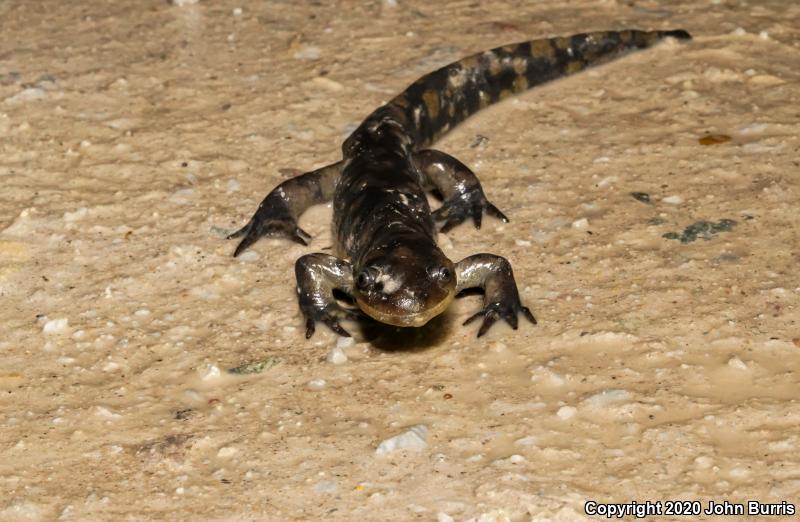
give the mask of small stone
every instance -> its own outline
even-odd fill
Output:
[[[105,407],[101,406],[97,406],[95,409],[95,413],[97,416],[104,417],[110,419],[117,419],[122,417],[121,415],[113,412],[109,409]]]
[[[630,400],[632,397],[631,393],[626,390],[618,389],[607,389],[591,396],[585,400],[585,404],[590,407],[597,408],[601,408],[608,407],[613,404]]]
[[[342,348],[337,345],[328,354],[326,360],[330,363],[336,365],[343,364],[347,362],[348,358]]]
[[[102,370],[105,372],[112,372],[116,371],[120,369],[120,365],[117,363],[113,361],[109,361],[103,366]]]
[[[568,420],[574,417],[577,413],[577,408],[570,406],[562,406],[557,412],[558,417],[563,420]]]
[[[336,342],[336,347],[344,350],[351,347],[355,345],[355,339],[351,337],[338,336]]]
[[[321,52],[319,47],[311,46],[305,46],[300,49],[294,53],[293,57],[296,59],[311,60],[315,60],[320,58]]]
[[[53,334],[59,334],[64,333],[68,326],[68,318],[60,318],[56,319],[49,320],[44,324],[43,329],[43,333],[48,335]]]
[[[257,252],[253,250],[250,250],[240,255],[237,259],[241,262],[250,263],[257,261],[260,257]]]
[[[671,195],[673,196],[668,196],[662,199],[663,202],[668,204],[677,205],[682,204],[684,201],[682,197],[675,195]]]
[[[426,439],[428,432],[427,426],[423,425],[417,425],[403,433],[385,440],[380,443],[376,450],[376,455],[381,456],[399,450],[423,450],[427,445]]]
[[[698,142],[702,145],[707,146],[712,145],[716,145],[728,142],[732,139],[730,136],[722,134],[708,134],[698,139]]]
[[[317,493],[332,493],[336,492],[337,488],[337,483],[330,481],[321,481],[316,483],[313,490]]]
[[[64,221],[69,222],[74,222],[80,220],[88,215],[88,209],[84,207],[81,207],[73,212],[65,212],[63,216]]]
[[[238,452],[238,448],[227,446],[229,447],[223,447],[218,450],[217,455],[218,458],[229,458],[233,456]]]
[[[728,366],[735,369],[740,370],[748,370],[747,364],[737,357],[733,355],[728,361]]]
[[[47,95],[45,90],[37,87],[33,87],[24,89],[18,93],[4,99],[4,102],[10,105],[15,105],[30,101],[38,100],[43,98]]]
[[[203,372],[201,376],[201,380],[207,381],[217,379],[221,376],[221,372],[218,366],[212,364],[207,367]]]
[[[534,436],[528,436],[521,438],[514,441],[514,445],[525,447],[529,447],[536,446],[537,442],[537,438]]]
[[[318,390],[324,388],[326,385],[326,381],[323,379],[316,379],[309,381],[307,384],[310,389],[314,390]]]
[[[274,356],[269,356],[263,359],[246,363],[236,367],[228,369],[228,373],[241,375],[256,374],[267,370],[278,364],[283,363],[283,358]]]
[[[589,222],[587,218],[582,218],[573,222],[571,226],[575,229],[584,229],[588,227],[589,226]]]
[[[321,76],[315,78],[311,80],[311,83],[318,87],[328,90],[332,92],[339,92],[344,90],[344,85],[331,79],[326,77]]]
[[[751,473],[748,469],[741,467],[732,468],[729,472],[729,476],[732,478],[741,480],[745,479],[749,477]]]
[[[493,342],[490,342],[488,347],[490,352],[497,353],[502,353],[508,350],[507,346],[504,343],[496,341],[491,341]]]
[[[695,466],[700,469],[708,469],[713,465],[713,461],[710,457],[706,456],[700,456],[694,459]]]

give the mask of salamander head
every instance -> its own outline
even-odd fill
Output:
[[[401,244],[373,251],[366,258],[361,269],[354,273],[354,295],[360,309],[371,317],[381,322],[396,326],[411,327],[418,327],[423,325],[446,309],[455,295],[456,281],[454,265],[438,248],[427,244],[423,254],[413,245]]]

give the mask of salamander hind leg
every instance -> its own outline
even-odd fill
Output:
[[[464,326],[483,316],[483,321],[478,333],[478,337],[482,337],[498,319],[502,319],[509,323],[513,329],[517,329],[518,323],[518,314],[522,313],[525,318],[533,324],[537,323],[535,318],[528,308],[522,305],[510,263],[504,257],[484,253],[474,255],[466,258],[456,264],[457,284],[456,292],[469,288],[481,288],[484,292],[484,300],[482,309],[465,321]]]
[[[337,303],[333,293],[335,288],[351,295],[353,286],[352,268],[350,264],[333,256],[321,253],[315,253],[300,257],[296,262],[295,269],[299,305],[306,322],[306,338],[310,338],[315,333],[316,323],[321,321],[339,335],[350,337],[349,333],[340,325],[340,321],[346,318],[357,318],[363,316],[359,310],[353,310],[344,308]]]
[[[311,236],[298,226],[297,221],[304,211],[310,206],[328,201],[332,198],[336,181],[340,175],[342,161],[287,180],[280,184],[267,195],[261,203],[255,213],[244,227],[229,235],[228,239],[243,237],[233,254],[236,257],[259,239],[266,236],[283,237],[304,245],[310,241]]]
[[[508,223],[508,218],[486,198],[478,178],[470,169],[457,159],[443,152],[431,149],[427,149],[414,153],[414,161],[419,171],[425,177],[425,181],[435,186],[444,197],[443,205],[433,213],[434,220],[444,222],[441,231],[446,232],[468,219],[471,218],[476,228],[480,228],[484,212],[503,221]]]

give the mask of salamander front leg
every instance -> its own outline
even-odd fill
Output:
[[[328,201],[332,198],[336,181],[340,175],[342,161],[286,180],[280,184],[267,195],[247,224],[237,231],[226,237],[230,239],[243,237],[233,254],[236,257],[263,236],[284,237],[306,246],[312,237],[297,225],[297,221],[302,213],[310,206]]]
[[[498,319],[502,319],[509,323],[513,329],[517,330],[518,322],[517,314],[522,313],[531,323],[536,324],[536,320],[528,308],[521,304],[518,291],[510,263],[504,257],[483,253],[465,258],[456,264],[457,285],[456,293],[468,288],[482,288],[484,292],[483,309],[467,319],[463,324],[468,324],[483,316],[483,321],[478,333],[478,337],[482,337]]]
[[[480,228],[484,212],[508,223],[508,218],[487,199],[476,175],[466,166],[453,156],[437,150],[429,149],[417,152],[414,156],[415,163],[428,182],[435,186],[444,197],[444,201],[441,207],[434,212],[433,216],[436,221],[445,221],[440,231],[447,232],[470,217],[476,228]]]
[[[338,304],[333,294],[334,288],[351,295],[353,286],[352,268],[350,264],[333,256],[321,253],[314,253],[300,257],[296,262],[295,268],[299,306],[306,321],[306,339],[310,338],[314,334],[317,321],[321,321],[339,335],[350,337],[350,335],[338,322],[345,318],[356,318],[361,316],[360,311],[345,309]]]

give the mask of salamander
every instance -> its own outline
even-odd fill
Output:
[[[234,252],[236,257],[263,236],[285,237],[306,246],[312,237],[298,226],[298,218],[308,207],[333,200],[334,255],[312,253],[296,259],[295,270],[299,306],[305,320],[306,338],[311,338],[319,321],[343,337],[351,335],[339,324],[345,318],[365,315],[386,324],[404,327],[420,327],[444,311],[460,291],[475,288],[484,293],[482,308],[463,323],[482,318],[478,338],[501,318],[516,329],[519,315],[536,325],[534,315],[521,302],[510,262],[500,256],[483,252],[453,263],[437,245],[437,223],[442,223],[439,231],[446,232],[469,219],[479,229],[484,213],[507,223],[508,218],[488,200],[476,175],[464,164],[445,152],[430,148],[438,137],[483,108],[530,88],[604,62],[634,50],[646,48],[667,37],[685,40],[692,38],[685,30],[649,31],[627,30],[589,33],[517,43],[474,54],[423,76],[394,98],[368,115],[342,144],[342,160],[283,181],[265,197],[247,224],[227,237],[242,238]],[[442,205],[432,212],[425,193],[435,190],[443,197]],[[333,295],[336,289],[350,297],[358,308],[342,306]]]

